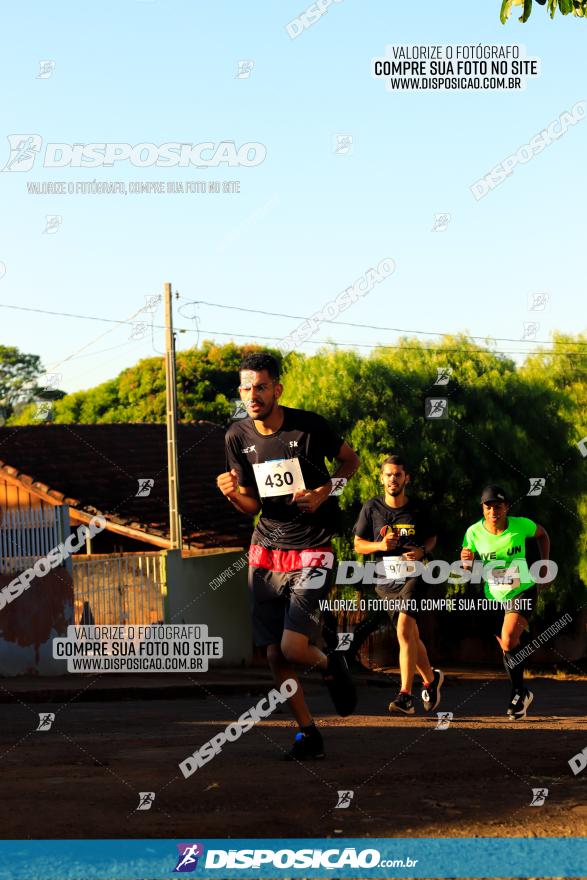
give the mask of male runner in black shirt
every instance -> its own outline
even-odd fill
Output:
[[[386,579],[375,589],[379,596],[401,606],[392,615],[400,647],[401,690],[389,706],[389,710],[412,715],[415,711],[414,702],[411,694],[415,669],[423,678],[422,700],[425,711],[432,711],[440,703],[440,691],[444,678],[442,671],[431,667],[426,649],[419,636],[417,621],[419,603],[426,591],[421,576],[409,576],[409,560],[422,561],[436,544],[435,529],[425,506],[414,498],[406,496],[405,489],[411,478],[404,460],[400,455],[391,455],[382,462],[380,479],[385,489],[384,497],[373,498],[363,506],[355,527],[354,550],[363,555],[371,554],[379,562]]]
[[[226,434],[227,472],[216,478],[219,489],[238,510],[253,517],[261,510],[249,551],[249,585],[255,644],[267,647],[267,658],[277,685],[293,677],[299,686],[288,702],[300,728],[288,759],[324,758],[323,741],[305,702],[302,688],[290,664],[299,663],[320,669],[339,715],[350,715],[356,704],[356,692],[345,660],[340,652],[323,653],[315,644],[321,636],[319,601],[326,596],[336,578],[331,538],[338,530],[338,499],[332,495],[334,478],[350,478],[358,468],[359,458],[321,415],[279,405],[282,388],[277,360],[269,354],[257,353],[246,356],[240,367],[240,394],[250,417],[232,423]],[[333,479],[329,474],[324,459],[340,462]]]

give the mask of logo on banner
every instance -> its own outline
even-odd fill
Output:
[[[178,852],[178,860],[173,872],[176,873],[187,873],[195,871],[199,858],[203,856],[204,849],[202,844],[197,843],[188,844],[187,843],[177,844]]]
[[[303,569],[312,567],[332,569],[334,562],[334,555],[331,551],[311,550],[303,550],[300,554]]]
[[[329,551],[303,550],[300,554],[302,567],[297,576],[295,582],[292,586],[293,589],[316,589],[320,588],[325,584],[328,570],[332,569],[334,562],[334,554]]]
[[[9,142],[10,154],[6,163],[1,171],[29,171],[33,166],[37,154],[40,150],[42,145],[42,138],[37,134],[12,134],[7,136]]]
[[[326,583],[327,569],[315,567],[302,568],[296,575],[295,579],[292,583],[292,589],[316,589],[320,588]]]

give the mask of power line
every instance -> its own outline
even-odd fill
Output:
[[[66,361],[77,360],[84,358],[91,357],[116,350],[145,341],[142,339],[135,339],[110,347],[96,351],[83,354],[76,354],[70,356],[63,361],[59,362],[59,366]]]
[[[0,303],[0,308],[5,308],[10,309],[50,315],[54,316],[67,317],[78,319],[89,320],[120,325],[137,323],[127,319],[123,320],[115,319],[110,319],[96,316],[84,315],[35,308],[19,306],[8,304]],[[160,329],[165,329],[164,325],[153,325]],[[190,332],[187,328],[184,332]]]
[[[519,354],[523,355],[544,354],[551,356],[583,356],[583,352],[560,351],[552,350],[544,351],[487,349],[483,351],[476,351],[464,348],[448,348],[444,347],[434,348],[417,346],[391,345],[382,343],[372,344],[334,340],[312,340],[308,339],[302,344],[351,346],[374,349],[404,350],[442,352],[461,352],[466,351],[471,354]],[[128,320],[121,320],[32,308],[0,303],[0,308],[4,308],[48,315],[104,322],[120,325],[136,323]],[[241,334],[200,327],[198,330],[191,328],[176,328],[176,332],[187,333],[207,333],[251,340],[251,334]],[[274,341],[282,341],[288,337],[278,336],[261,336],[255,333],[255,340]],[[375,327],[359,324],[348,324],[348,326],[391,331],[395,328]],[[545,344],[554,345],[553,341],[527,340],[535,344]],[[467,335],[467,339],[480,339],[486,341],[490,339],[497,339],[493,337],[475,337]],[[282,317],[297,317],[271,313],[259,312],[264,314]],[[498,338],[502,341],[522,342],[525,340]],[[164,325],[157,325],[153,323],[152,327],[156,329],[165,329]],[[560,344],[587,345],[587,343],[557,343]],[[425,331],[414,331],[402,330],[406,333],[412,332],[416,333]],[[324,321],[328,323],[339,323],[331,321]],[[240,307],[226,307],[236,309]],[[444,335],[439,333],[432,335]]]
[[[320,323],[325,323],[356,328],[379,330],[417,335],[444,336],[455,335],[444,331],[427,331],[367,324],[353,322],[349,322],[320,318]],[[222,309],[232,310],[268,316],[286,318],[295,320],[308,321],[308,317],[248,308],[216,303],[200,300],[194,300],[189,303],[204,305]],[[515,342],[519,343],[525,341],[520,339],[500,337],[490,337],[499,342]],[[538,344],[554,344],[552,340],[532,340],[527,341]],[[558,344],[587,346],[587,342],[565,342]],[[485,341],[489,337],[475,336],[467,334],[469,339]]]
[[[302,344],[345,346],[353,346],[374,349],[383,349],[426,352],[453,352],[484,355],[491,354],[516,354],[529,355],[542,353],[551,356],[586,357],[584,352],[537,351],[519,350],[485,349],[451,348],[442,347],[436,348],[418,346],[392,345],[381,343],[374,344],[325,340],[314,340],[308,339]],[[251,340],[251,334],[241,334],[215,330],[208,328],[200,328],[202,333],[207,333]],[[261,336],[255,333],[255,340],[272,341],[283,341],[284,337],[277,337]]]
[[[116,327],[111,327],[75,351],[71,354],[47,368],[49,372],[55,370],[61,365],[80,356],[82,352],[89,348],[97,342],[114,331]],[[130,318],[123,321],[115,322],[119,326],[128,323],[134,323],[133,319],[139,314],[144,311],[144,307],[142,307],[131,315]],[[110,349],[106,349],[103,351],[107,351]]]

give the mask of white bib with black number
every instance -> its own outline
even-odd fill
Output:
[[[260,497],[268,497],[285,495],[306,489],[298,457],[289,459],[274,460],[252,465]]]
[[[516,566],[511,566],[508,568],[500,568],[496,567],[492,569],[491,574],[488,576],[487,583],[494,593],[507,593],[519,587],[520,583],[519,573]]]
[[[415,576],[416,568],[413,560],[406,560],[401,556],[384,556],[382,559],[386,579],[390,581],[403,580],[407,578]]]

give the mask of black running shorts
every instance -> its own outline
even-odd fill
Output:
[[[255,644],[261,646],[280,643],[285,629],[306,635],[311,643],[319,642],[322,631],[322,615],[320,609],[320,600],[326,597],[335,581],[336,573],[332,548],[328,546],[303,550],[270,549],[259,545],[250,545],[249,556],[248,583]]]
[[[427,595],[427,586],[419,576],[398,582],[377,585],[374,589],[380,598],[386,601],[386,607],[382,607],[382,610],[387,610],[391,617],[394,626],[397,627],[399,616],[402,612],[417,621],[420,613],[420,603]]]
[[[514,613],[518,613],[524,617],[529,622],[536,609],[538,593],[536,584],[522,592],[512,599],[503,603],[505,614]]]

